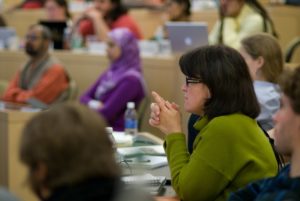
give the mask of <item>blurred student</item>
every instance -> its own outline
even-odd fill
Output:
[[[234,193],[230,197],[230,201],[273,201],[273,200],[280,201],[296,201],[300,200],[300,122],[300,66],[293,71],[286,72],[280,81],[280,86],[282,91],[281,98],[281,104],[280,108],[273,117],[275,125],[274,134],[275,144],[279,152],[284,155],[290,156],[291,160],[290,164],[281,170],[279,174],[275,177],[261,180],[250,184],[246,187]]]
[[[190,0],[168,0],[166,3],[166,10],[168,17],[167,21],[176,22],[186,21],[190,21],[191,11],[191,5]],[[168,38],[168,34],[166,29],[164,25],[157,28],[154,38],[156,39],[159,39]]]
[[[44,7],[46,14],[46,20],[50,21],[67,22],[70,20],[71,20],[71,15],[68,8],[68,1],[66,0],[46,0]]]
[[[275,38],[268,34],[262,34],[258,34],[247,37],[242,40],[241,43],[240,53],[244,58],[248,66],[252,79],[254,82],[254,89],[259,102],[261,111],[258,117],[256,118],[264,130],[268,131],[274,127],[272,116],[276,113],[280,106],[280,99],[279,88],[277,84],[278,78],[283,70],[283,54],[280,46]]]
[[[85,104],[102,114],[109,124],[115,130],[121,131],[124,130],[124,115],[126,108],[127,102],[135,102],[137,107],[141,101],[145,96],[145,84],[142,72],[141,63],[137,41],[133,34],[126,28],[113,29],[108,35],[107,48],[107,55],[111,63],[109,67],[84,94],[80,98],[81,103]]]
[[[8,11],[13,11],[19,9],[29,10],[30,9],[39,9],[43,8],[43,7],[45,0],[24,0],[14,5],[10,8],[9,7]]]
[[[45,18],[40,21],[40,23],[46,26],[50,29],[52,36],[53,44],[53,48],[56,49],[69,49],[71,45],[71,41],[70,34],[72,26],[72,22],[71,15],[68,8],[68,1],[66,0],[46,0],[44,8],[46,16]]]
[[[47,28],[41,25],[33,25],[29,27],[26,35],[25,44],[25,51],[29,58],[25,65],[17,72],[10,82],[1,100],[18,103],[26,103],[30,98],[34,98],[47,104],[50,104],[56,101],[65,94],[69,84],[69,78],[64,68],[57,59],[50,55],[49,51],[49,47],[51,40],[51,33]]]
[[[160,97],[157,93],[153,92],[154,102],[151,106],[150,125],[159,129],[165,134],[165,148],[171,173],[172,185],[181,200],[196,201],[227,200],[230,193],[255,180],[276,175],[278,168],[272,146],[255,120],[259,113],[259,106],[247,66],[241,55],[234,49],[224,46],[206,46],[189,51],[181,57],[179,62],[180,68],[186,79],[186,83],[181,88],[184,94],[184,109],[188,112],[201,116],[194,126],[199,132],[193,144],[193,153],[189,155],[186,142],[186,137],[181,126],[181,116],[178,106]]]
[[[277,35],[273,22],[269,15],[263,6],[256,0],[220,0],[220,19],[215,25],[209,35],[209,40],[210,44],[224,44],[237,49],[240,47],[240,43],[243,38],[251,35],[257,33],[264,32],[269,33],[276,37]]]
[[[29,184],[33,192],[43,201],[116,201],[149,201],[153,199],[142,193],[132,190],[127,190],[124,183],[120,180],[121,172],[119,167],[116,162],[112,143],[105,129],[106,125],[100,116],[86,107],[76,103],[58,104],[47,111],[39,113],[35,116],[26,124],[22,134],[20,146],[20,159],[28,168],[28,178]]]
[[[137,24],[134,20],[128,13],[127,9],[123,5],[121,0],[93,0],[93,7],[89,9],[76,19],[74,25],[74,32],[78,31],[85,39],[89,35],[96,35],[97,39],[104,41],[107,39],[107,35],[109,31],[118,28],[128,28],[134,35],[137,39],[141,39],[142,35],[140,30]]]

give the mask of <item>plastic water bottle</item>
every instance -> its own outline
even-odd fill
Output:
[[[71,48],[74,49],[78,49],[82,48],[82,45],[83,39],[78,30],[76,30],[73,34],[71,38]]]
[[[138,122],[137,113],[135,109],[135,103],[133,102],[128,102],[127,104],[127,108],[125,112],[125,134],[133,135],[133,136],[137,135],[138,131]]]

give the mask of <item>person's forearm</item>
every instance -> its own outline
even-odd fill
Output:
[[[93,19],[93,25],[95,30],[95,34],[96,34],[99,40],[103,41],[107,40],[108,36],[107,38],[108,31],[109,33],[109,28],[103,19],[102,18],[100,19]]]

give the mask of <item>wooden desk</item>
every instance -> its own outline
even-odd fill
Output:
[[[168,100],[178,102],[182,101],[182,93],[180,89],[183,82],[183,77],[178,66],[176,57],[170,56],[166,57],[156,56],[150,57],[143,57],[142,62],[143,70],[147,86],[149,92],[153,90],[159,93]],[[98,77],[103,72],[107,69],[108,63],[106,56],[86,53],[74,53],[67,51],[57,51],[53,53],[65,66],[70,75],[76,82],[79,88],[79,95],[83,93]],[[26,55],[20,51],[0,51],[0,80],[10,80],[15,73],[27,59]],[[156,129],[151,128],[148,123],[149,113],[149,107],[147,107],[146,114],[140,130],[152,133],[156,133],[161,136],[161,133]]]
[[[28,186],[25,182],[27,171],[26,167],[20,163],[19,158],[19,145],[21,136],[21,132],[25,124],[35,113],[31,113],[14,110],[5,110],[0,112],[0,173],[0,185],[6,187],[13,193],[18,197],[25,201],[39,201],[36,197],[30,190]],[[166,166],[161,168],[151,170],[150,172],[154,175],[164,175],[170,178],[169,168]],[[152,136],[148,133],[143,133],[142,135],[151,139],[159,143],[162,141]],[[172,187],[167,187],[167,195],[175,195],[174,190],[172,190]]]
[[[19,150],[18,150],[21,133],[24,125],[35,113],[22,112],[15,110],[6,110],[4,111],[0,111],[0,159],[1,163],[0,168],[0,185],[5,186],[13,193],[18,197],[24,200],[33,201],[39,200],[33,195],[29,189],[25,184],[25,181],[27,173],[26,167],[22,165],[19,160]]]

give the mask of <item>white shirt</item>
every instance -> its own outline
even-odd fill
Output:
[[[260,105],[261,112],[257,118],[257,120],[266,131],[271,130],[274,126],[274,122],[273,124],[272,116],[276,113],[280,106],[280,96],[279,89],[278,85],[270,82],[260,81],[254,81],[254,88],[258,101]]]

